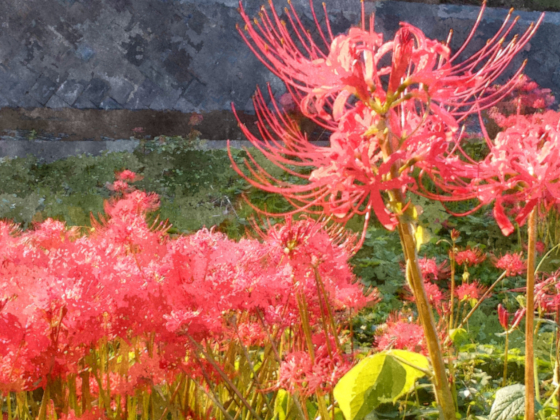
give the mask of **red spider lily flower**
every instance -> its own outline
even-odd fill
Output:
[[[536,114],[529,116],[517,115],[515,125],[498,134],[495,140],[491,140],[482,125],[483,133],[491,153],[480,163],[473,162],[468,165],[458,159],[454,162],[449,158],[442,167],[446,173],[433,171],[429,174],[437,186],[441,188],[441,194],[431,194],[425,191],[427,196],[443,201],[456,201],[468,199],[479,199],[480,205],[466,214],[494,201],[493,214],[504,236],[510,235],[515,229],[506,212],[506,205],[517,223],[522,227],[533,209],[540,205],[548,209],[560,202],[560,113],[548,111],[542,114]],[[454,170],[456,175],[450,175]]]
[[[418,261],[424,281],[437,279],[439,275],[439,266],[438,266],[435,258],[419,258]]]
[[[347,35],[333,36],[328,20],[325,20],[327,33],[321,27],[310,1],[311,9],[317,29],[324,46],[317,45],[302,24],[292,4],[286,12],[290,24],[282,22],[273,6],[269,12],[263,6],[259,20],[252,21],[240,2],[240,10],[248,37],[240,27],[240,34],[260,60],[285,83],[295,96],[302,99],[302,109],[330,128],[336,128],[337,116],[341,116],[352,94],[365,103],[377,102],[380,107],[390,95],[414,97],[424,100],[428,97],[436,104],[448,106],[447,112],[441,108],[433,112],[464,116],[470,111],[459,110],[477,105],[481,108],[486,108],[509,93],[515,86],[514,80],[484,99],[477,98],[500,74],[531,37],[542,20],[544,15],[520,37],[515,37],[504,47],[503,42],[514,26],[515,22],[508,26],[511,15],[511,10],[501,28],[481,50],[462,63],[455,62],[473,37],[482,17],[486,4],[482,8],[474,27],[461,48],[453,56],[446,44],[427,39],[419,29],[407,23],[403,23],[394,40],[384,43],[382,35],[374,32],[373,15],[369,18],[369,29],[366,29],[365,14],[362,3],[362,28],[351,28]],[[384,57],[392,53],[392,67],[384,67],[379,64]],[[383,88],[382,77],[389,75],[388,89]],[[333,114],[325,113],[325,107],[332,108]],[[292,39],[290,29],[296,34],[297,42]],[[312,104],[314,111],[309,113]]]
[[[128,192],[132,191],[132,189],[127,182],[121,180],[117,180],[112,183],[112,184],[107,182],[105,186],[108,189],[115,192],[120,193]]]
[[[541,110],[549,108],[554,104],[555,98],[551,93],[551,89],[543,89],[539,87],[537,83],[533,81],[525,75],[521,75],[517,80],[512,91],[498,103],[489,110],[488,114],[501,128],[505,128],[515,124],[515,118],[511,116],[518,112],[522,115],[532,114]],[[498,85],[494,85],[488,90],[497,91],[502,87]]]
[[[286,25],[281,21],[273,7],[270,13],[263,8],[260,21],[251,22],[240,3],[240,10],[248,36],[240,29],[240,33],[252,50],[271,71],[283,80],[304,114],[332,132],[329,147],[319,147],[310,143],[294,121],[281,113],[276,102],[272,101],[275,112],[270,111],[259,90],[254,98],[260,139],[241,124],[241,129],[254,146],[276,165],[304,181],[293,185],[276,178],[264,170],[251,155],[245,163],[248,173],[244,173],[232,160],[234,169],[254,186],[269,192],[280,193],[300,211],[326,213],[344,223],[356,214],[365,216],[366,227],[372,210],[386,228],[393,229],[397,222],[396,218],[404,209],[386,207],[383,194],[387,191],[404,191],[415,182],[410,176],[411,167],[422,162],[429,166],[445,155],[460,120],[477,110],[486,108],[509,92],[514,82],[508,84],[500,91],[484,97],[485,89],[505,68],[533,34],[538,23],[503,48],[501,39],[511,32],[513,25],[508,26],[509,15],[499,32],[477,53],[461,64],[454,63],[474,34],[482,13],[463,47],[453,56],[445,43],[427,39],[419,29],[403,23],[394,40],[384,43],[382,35],[374,32],[372,15],[367,31],[363,12],[362,28],[351,28],[347,34],[334,37],[327,20],[327,34],[322,30],[314,13],[314,19],[326,49],[316,45],[301,23],[292,6],[288,13],[289,24],[297,39],[293,40]],[[313,171],[307,176],[299,173],[291,167],[308,167]],[[390,55],[392,64],[389,68],[380,63]],[[383,80],[388,78],[389,86],[385,89]]]
[[[432,307],[436,309],[439,314],[441,314],[443,309],[444,309],[442,305],[446,300],[446,296],[440,289],[437,285],[428,281],[424,281],[424,289],[429,302]],[[415,302],[416,300],[411,290],[410,293],[406,298],[406,299],[410,301]],[[410,289],[407,285],[407,289]]]
[[[379,350],[394,349],[400,349],[407,350],[423,354],[427,356],[427,345],[426,345],[424,332],[422,326],[417,323],[408,321],[403,319],[399,319],[395,320],[389,320],[384,328],[381,329],[381,335],[376,338],[376,346]]]
[[[535,304],[546,313],[556,313],[560,306],[560,269],[550,275],[546,278],[535,285]]]
[[[455,256],[455,260],[458,265],[466,265],[470,266],[477,265],[483,262],[486,258],[486,254],[479,249],[473,249],[468,246],[465,250],[458,252]]]
[[[418,258],[418,261],[421,271],[424,282],[434,281],[443,279],[447,277],[450,272],[447,261],[444,261],[438,265],[435,258],[424,258]],[[401,264],[401,267],[404,273],[405,269],[404,264]]]
[[[506,275],[511,277],[516,276],[522,274],[526,271],[526,265],[525,261],[521,252],[519,253],[507,253],[498,259],[494,261],[494,266],[499,269],[506,271]]]
[[[470,299],[478,300],[484,293],[486,288],[478,283],[476,280],[471,283],[465,283],[459,286],[455,290],[455,295],[460,301],[465,300],[472,300]]]
[[[535,247],[537,254],[543,254],[546,250],[546,244],[541,241],[536,241],[535,246]],[[523,245],[523,248],[526,252],[527,248],[527,244],[525,242]],[[560,202],[559,203],[560,205]]]
[[[116,174],[117,181],[118,180],[128,182],[135,182],[143,179],[143,176],[139,175],[132,171],[128,170],[125,170],[121,172]]]
[[[477,168],[478,174],[471,184],[481,202],[487,204],[494,200],[494,215],[504,235],[510,235],[515,229],[504,211],[504,204],[524,203],[516,213],[515,221],[522,226],[533,209],[540,204],[549,207],[560,202],[560,113],[549,111],[543,114],[535,114],[528,117],[519,115],[515,125],[498,134],[494,142],[489,142],[490,154]]]

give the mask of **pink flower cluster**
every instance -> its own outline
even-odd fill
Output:
[[[555,98],[551,93],[550,89],[540,88],[537,83],[533,81],[525,75],[521,75],[516,82],[512,91],[498,103],[489,110],[489,115],[500,127],[505,128],[513,125],[514,121],[513,115],[517,115],[518,110],[521,115],[527,115],[550,108],[555,103]],[[496,92],[500,89],[500,85],[495,85],[489,89]]]
[[[94,398],[99,397],[99,384],[109,383],[111,395],[130,395],[147,384],[168,383],[180,372],[192,378],[200,378],[201,369],[213,370],[202,360],[197,360],[194,343],[203,343],[219,347],[230,340],[238,340],[248,346],[262,346],[274,329],[277,333],[302,324],[296,296],[305,296],[312,331],[316,335],[314,374],[315,387],[324,388],[347,370],[349,361],[339,354],[325,355],[323,349],[326,339],[321,322],[322,302],[315,277],[320,276],[327,301],[335,315],[346,309],[359,309],[368,302],[348,265],[349,247],[333,240],[319,223],[310,220],[292,221],[272,227],[262,240],[246,239],[236,242],[219,233],[203,229],[194,234],[171,239],[164,223],[147,223],[147,213],[158,208],[158,196],[139,191],[130,191],[127,182],[139,179],[133,172],[125,171],[117,176],[118,181],[126,184],[121,197],[105,203],[106,217],[95,223],[89,235],[82,236],[62,223],[51,219],[36,225],[34,230],[22,232],[14,225],[3,220],[0,225],[0,392],[7,392],[37,389],[59,379],[76,378],[78,397],[82,389],[83,372],[90,362],[89,353],[103,343],[117,343],[120,349],[142,349],[127,361],[130,367],[119,372],[101,373],[100,382],[89,376],[89,391]],[[286,358],[284,370],[294,363],[291,356]],[[300,347],[286,351],[306,351]],[[233,328],[231,318],[239,319]]]

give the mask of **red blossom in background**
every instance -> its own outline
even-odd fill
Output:
[[[464,283],[455,289],[455,295],[460,301],[465,300],[469,300],[473,299],[477,300],[483,295],[486,288],[478,283],[476,280],[471,283]]]
[[[507,253],[498,259],[495,259],[494,266],[499,269],[506,271],[506,275],[510,277],[515,276],[522,274],[526,271],[526,265],[525,261],[521,252],[519,253]]]
[[[111,401],[160,384],[171,384],[182,373],[195,380],[203,378],[203,373],[218,383],[221,379],[214,367],[198,357],[192,342],[226,346],[232,339],[247,346],[263,345],[273,332],[301,326],[302,321],[296,296],[304,296],[314,339],[315,359],[306,378],[306,389],[329,391],[352,364],[351,357],[328,353],[326,342],[334,349],[332,333],[325,334],[320,316],[326,301],[337,319],[343,314],[361,308],[377,296],[364,297],[348,263],[353,246],[351,237],[333,239],[321,223],[312,220],[288,221],[270,228],[260,239],[229,240],[225,235],[204,229],[194,234],[171,239],[166,233],[168,227],[165,223],[147,222],[148,213],[157,209],[159,202],[157,195],[127,190],[105,204],[106,216],[94,222],[91,234],[83,237],[60,222],[49,219],[23,234],[10,224],[0,221],[0,392],[28,391],[47,386],[51,381],[64,380],[76,374],[77,399],[81,399],[82,386],[87,386],[92,399],[103,398],[97,379],[92,374],[84,385],[79,374],[89,362],[85,357],[105,341],[136,355],[127,364],[125,377],[118,372],[100,373],[100,382],[108,385]],[[123,181],[138,179],[131,171],[116,175]],[[325,292],[319,300],[315,273],[320,277]],[[80,418],[104,418],[94,408]],[[153,337],[152,351],[140,344],[146,337]],[[243,320],[233,329],[232,316]],[[65,419],[77,418],[71,410]]]
[[[376,338],[376,346],[380,351],[388,349],[401,349],[428,355],[424,333],[422,326],[417,323],[402,319],[389,319],[386,325],[380,332],[380,336]]]
[[[450,272],[447,261],[443,261],[442,263],[438,264],[435,258],[419,258],[418,261],[425,282],[429,281],[433,281],[447,278]]]
[[[501,128],[505,128],[515,124],[515,115],[518,111],[522,115],[527,115],[550,108],[555,103],[555,97],[551,94],[551,90],[540,88],[538,84],[523,74],[516,81],[512,91],[498,103],[489,110],[488,114]],[[488,90],[497,91],[502,87],[498,85],[494,85]]]
[[[435,172],[431,172],[432,179],[444,194],[433,194],[426,192],[428,196],[442,200],[454,201],[477,198],[483,206],[494,202],[493,214],[504,235],[509,236],[515,229],[509,217],[514,217],[516,222],[522,226],[533,209],[541,204],[546,210],[560,202],[560,113],[548,111],[544,113],[527,116],[519,115],[515,117],[516,124],[497,134],[495,141],[489,139],[484,129],[485,136],[490,152],[486,158],[480,162],[467,165],[461,161],[454,163],[447,161],[446,172],[456,171],[456,177],[447,177],[442,174],[434,177]]]
[[[558,270],[551,274],[535,285],[535,304],[546,313],[556,313],[560,307],[560,270]]]
[[[466,265],[470,266],[477,265],[483,262],[486,258],[486,254],[482,250],[478,249],[473,249],[468,246],[465,250],[458,252],[455,256],[455,260],[458,265]]]

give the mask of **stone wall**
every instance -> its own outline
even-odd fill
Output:
[[[151,135],[173,134],[183,115],[193,112],[221,114],[225,122],[212,124],[202,130],[205,137],[216,139],[228,136],[241,137],[229,112],[232,101],[240,111],[252,112],[251,96],[257,84],[271,83],[275,96],[284,93],[284,87],[253,55],[236,31],[236,24],[241,22],[234,0],[3,0],[0,4],[0,130],[12,137],[3,139],[17,141],[31,126],[47,139],[90,139],[122,138],[133,123],[123,117],[121,122],[112,118],[111,126],[91,125],[92,110],[102,114],[117,110],[144,111],[142,120],[160,121],[163,114],[174,110],[176,117],[167,118],[167,126],[155,124]],[[458,47],[466,37],[479,11],[477,7],[446,5],[430,5],[392,1],[365,2],[367,12],[376,12],[376,29],[391,37],[402,20],[421,28],[430,38],[445,39],[450,28],[454,29],[453,47]],[[560,95],[560,13],[548,13],[537,35],[513,63],[512,70],[528,57],[527,75],[543,86]],[[343,32],[360,19],[360,0],[325,0],[334,32]],[[472,53],[497,31],[507,13],[505,9],[487,10],[478,32],[466,53]],[[291,0],[309,27],[313,28],[308,0]],[[539,13],[519,12],[520,18],[515,31],[520,32],[539,17]],[[256,14],[263,0],[244,0],[245,9],[251,14]],[[48,128],[51,121],[63,121],[56,129]],[[315,2],[317,10],[322,17],[321,2]],[[276,0],[278,11],[287,4]],[[92,137],[82,133],[93,131]],[[64,120],[69,128],[65,131]]]

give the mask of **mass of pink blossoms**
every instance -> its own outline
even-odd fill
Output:
[[[325,350],[326,340],[332,340],[332,332],[324,330],[320,315],[328,304],[336,317],[362,307],[376,296],[365,297],[348,264],[351,243],[332,240],[321,224],[311,220],[291,221],[271,227],[261,240],[252,239],[230,240],[223,234],[203,229],[194,234],[170,239],[165,223],[147,222],[147,214],[159,206],[157,195],[134,190],[126,182],[138,179],[131,171],[117,173],[120,197],[105,203],[106,216],[85,236],[52,219],[36,224],[33,230],[22,232],[14,225],[3,220],[0,225],[0,392],[18,392],[50,387],[59,380],[73,382],[79,400],[109,398],[113,409],[138,390],[164,383],[171,384],[178,373],[201,382],[203,377],[218,378],[215,368],[197,354],[198,345],[218,350],[232,340],[251,347],[270,342],[270,335],[294,328],[296,336],[302,323],[298,300],[305,299],[316,358],[314,364],[298,366],[306,371],[306,387],[329,391],[350,366],[351,356]],[[118,372],[98,372],[89,355],[103,343],[120,348],[127,359],[130,351],[132,355]],[[265,384],[272,387],[280,385],[296,356],[288,356],[283,363],[277,383]],[[54,396],[56,415],[71,419],[78,418]],[[294,354],[310,352],[300,341],[283,349]],[[91,405],[82,418],[99,418]],[[84,376],[84,367],[89,367],[93,374]],[[318,293],[318,277],[325,293]]]
[[[250,19],[240,2],[240,12],[246,25],[238,30],[251,49],[267,68],[282,80],[303,114],[330,132],[330,147],[319,147],[310,142],[297,123],[279,108],[274,99],[270,108],[259,89],[254,99],[259,136],[239,122],[243,133],[268,160],[304,182],[290,184],[270,174],[251,156],[245,161],[245,171],[232,161],[234,169],[254,186],[269,192],[282,194],[299,211],[333,214],[340,222],[346,222],[355,215],[365,215],[366,225],[372,211],[384,227],[393,230],[397,223],[396,217],[403,208],[392,208],[386,202],[385,193],[414,187],[415,180],[410,175],[414,166],[425,168],[437,167],[440,175],[454,177],[445,164],[459,128],[458,123],[477,111],[489,107],[503,99],[515,86],[515,78],[503,86],[491,92],[486,89],[501,73],[532,36],[540,21],[505,46],[502,41],[511,33],[514,23],[508,25],[510,13],[500,29],[484,47],[461,64],[456,61],[473,37],[482,16],[484,6],[472,31],[461,48],[452,55],[447,43],[429,39],[417,28],[407,23],[402,23],[393,40],[385,41],[382,34],[375,32],[373,15],[369,20],[369,28],[362,8],[362,27],[352,27],[348,33],[334,36],[327,18],[323,29],[310,5],[321,42],[316,43],[297,15],[292,4],[286,9],[287,21],[282,21],[271,3],[271,11],[261,8],[260,19]],[[311,174],[302,174],[292,167],[311,167]]]

